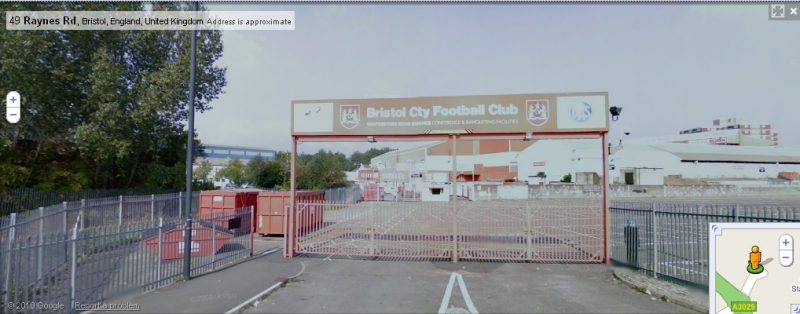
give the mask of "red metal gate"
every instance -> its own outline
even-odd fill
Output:
[[[452,202],[380,202],[342,203],[330,202],[298,203],[294,219],[290,219],[294,232],[290,237],[287,253],[289,257],[297,254],[351,258],[355,257],[380,258],[475,260],[496,261],[565,262],[600,263],[604,257],[603,198],[593,197],[584,199],[536,199],[460,202],[455,217]],[[324,211],[325,223],[310,229],[305,221],[312,219],[310,208]]]

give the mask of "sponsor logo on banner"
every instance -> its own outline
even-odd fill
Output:
[[[360,105],[340,105],[340,122],[343,127],[347,129],[352,129],[358,126],[360,121]]]
[[[545,166],[545,162],[534,162],[533,166],[534,165],[536,167]]]
[[[759,172],[763,172],[761,173],[765,172],[765,167],[759,167]]]
[[[581,123],[588,121],[591,117],[593,112],[592,111],[592,106],[588,103],[584,102],[580,102],[573,105],[570,110],[570,115],[574,121]]]
[[[549,100],[526,100],[526,117],[528,122],[535,126],[540,126],[546,123],[549,119],[550,114],[549,107]]]
[[[556,99],[556,112],[557,127],[562,130],[569,129],[577,129],[606,128],[608,124],[606,99],[605,96],[561,96]]]

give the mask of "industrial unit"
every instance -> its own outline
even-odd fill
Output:
[[[682,178],[748,178],[757,179],[778,178],[780,173],[800,173],[800,149],[775,147],[767,140],[745,136],[736,129],[703,133],[690,133],[666,137],[632,140],[610,148],[609,170],[610,184],[663,185],[665,177],[670,176]],[[567,175],[571,175],[573,184],[600,184],[602,169],[601,140],[536,140],[530,141],[492,140],[458,141],[457,176],[459,181],[501,182],[506,181],[526,182],[533,185],[559,183]],[[373,158],[371,179],[390,185],[402,182],[413,182],[437,184],[451,181],[453,167],[451,155],[452,141],[425,144],[414,148],[395,151]],[[718,141],[701,140],[709,136],[725,138]]]

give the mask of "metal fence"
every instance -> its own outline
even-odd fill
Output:
[[[632,266],[655,277],[707,288],[709,283],[708,229],[709,223],[722,222],[800,222],[800,208],[785,206],[724,205],[694,204],[675,204],[655,202],[635,202],[613,201],[611,205],[612,243],[612,258],[614,262]]]
[[[177,217],[158,217],[153,221],[131,221],[126,223],[87,228],[81,228],[82,215],[78,215],[66,233],[61,230],[43,232],[35,236],[16,236],[14,226],[9,231],[11,239],[0,248],[0,273],[3,277],[3,309],[8,313],[56,312],[61,313],[75,312],[82,309],[81,304],[87,305],[108,300],[125,293],[151,290],[182,279],[184,264],[184,232],[185,220]],[[234,214],[225,216],[209,215],[196,216],[192,229],[191,258],[192,275],[196,275],[252,255],[253,243],[251,218],[252,207],[235,210]],[[46,304],[51,308],[24,308],[22,304]],[[8,304],[21,305],[14,310]]]
[[[349,186],[351,187],[346,187],[330,189],[325,190],[325,201],[342,202],[351,202],[349,203],[357,202],[362,200],[362,194],[361,189],[357,186]]]
[[[83,213],[81,224],[81,229],[114,225],[122,225],[128,222],[157,222],[159,217],[168,218],[181,218],[184,214],[184,192],[170,194],[122,196],[94,199],[86,199],[70,202],[63,202],[59,204],[21,213],[13,213],[7,216],[0,217],[0,243],[7,242],[9,229],[16,228],[16,237],[36,236],[45,230],[66,232],[74,222],[79,214]],[[198,213],[200,192],[193,192],[192,213]]]
[[[59,191],[42,191],[27,189],[13,189],[11,190],[0,190],[0,214],[19,213],[43,207],[50,206],[66,202],[80,201],[82,199],[92,199],[112,197],[117,197],[120,195],[139,195],[144,194],[135,189],[105,189],[74,191],[65,192]],[[176,190],[161,190],[154,194],[165,194],[179,192]]]

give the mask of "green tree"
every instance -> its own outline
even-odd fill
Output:
[[[247,169],[245,164],[239,159],[231,159],[227,165],[218,171],[215,175],[215,179],[218,180],[225,178],[229,179],[233,184],[238,186],[246,182],[248,178]]]
[[[213,169],[212,165],[211,164],[208,160],[203,160],[196,169],[193,170],[193,177],[195,180],[206,181],[208,177]]]
[[[371,160],[376,157],[392,151],[397,150],[388,147],[384,147],[379,149],[371,148],[365,152],[355,151],[357,152],[352,153],[349,159],[348,167],[347,171],[351,171],[358,168],[360,164],[366,166],[371,164]]]
[[[571,183],[572,177],[572,175],[570,174],[568,174],[563,177],[562,182],[567,183]]]
[[[346,185],[346,176],[343,170],[347,164],[347,159],[345,155],[341,153],[336,153],[329,151],[320,150],[309,158],[303,163],[304,167],[302,175],[298,176],[301,187],[307,189],[324,189],[342,187]]]
[[[281,180],[280,188],[285,189],[289,189],[290,182],[291,168],[291,156],[290,152],[282,151],[276,153],[275,160],[274,158],[273,162],[280,166],[282,175]]]
[[[274,161],[266,162],[266,165],[258,174],[254,183],[257,186],[261,188],[280,188],[284,181],[284,170],[281,165]]]
[[[25,118],[18,124],[0,124],[0,188],[75,189],[136,187],[179,188],[185,187],[185,150],[189,95],[190,31],[11,31],[0,27],[0,42],[17,44],[0,46],[0,90],[15,90],[20,92],[24,105],[22,114]],[[209,103],[218,97],[226,83],[226,69],[215,65],[222,53],[221,32],[212,30],[200,30],[198,42],[195,110],[200,113],[211,109]],[[135,11],[144,9],[142,3],[18,3],[0,3],[0,11]],[[153,3],[153,10],[164,11],[185,10],[180,3]],[[202,155],[202,144],[195,141],[195,156]],[[5,23],[6,15],[0,13],[0,19]]]
[[[263,168],[264,169],[267,165],[266,161],[260,154],[255,156],[250,160],[248,162],[246,166],[247,176],[247,182],[252,184],[256,184],[257,178]]]

